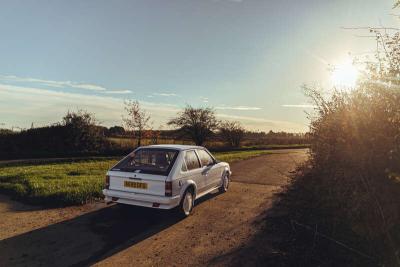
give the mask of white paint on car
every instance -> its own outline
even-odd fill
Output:
[[[198,146],[176,145],[153,145],[138,148],[127,156],[114,166],[107,173],[107,180],[106,187],[103,191],[106,202],[113,202],[148,207],[166,209],[171,209],[176,207],[180,204],[185,193],[189,188],[193,191],[195,200],[221,187],[222,185],[224,176],[232,174],[228,163],[217,161],[206,148]]]

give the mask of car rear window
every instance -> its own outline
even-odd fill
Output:
[[[153,174],[168,175],[175,161],[178,154],[178,150],[166,149],[144,148],[135,151],[130,154],[117,164],[112,170],[117,171],[137,172],[144,173]]]

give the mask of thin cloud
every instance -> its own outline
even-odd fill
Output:
[[[121,115],[124,114],[124,103],[122,99],[114,97],[110,95],[90,95],[78,93],[55,91],[47,89],[0,84],[0,100],[1,98],[0,113],[5,117],[3,123],[18,125],[24,127],[28,127],[33,120],[40,125],[44,125],[58,121],[68,110],[81,109],[87,110],[94,113],[99,120],[107,126],[118,125],[122,125]],[[162,124],[181,110],[178,106],[170,104],[142,101],[140,101],[142,107],[150,112],[153,118],[157,123]],[[14,108],[18,105],[18,109]]]
[[[305,124],[301,124],[288,121],[273,120],[257,117],[245,116],[241,116],[225,114],[217,114],[217,117],[226,119],[231,120],[236,120],[242,122],[247,128],[260,130],[267,131],[271,130],[276,131],[299,132],[306,132],[309,127]]]
[[[204,103],[208,103],[209,102],[209,98],[205,97],[202,97],[201,95],[200,100]]]
[[[68,110],[84,109],[95,114],[98,119],[104,126],[122,125],[121,115],[125,113],[123,100],[112,95],[100,94],[102,95],[89,95],[82,93],[66,92],[56,91],[48,89],[0,84],[0,112],[3,116],[1,123],[8,125],[15,125],[23,127],[29,127],[34,121],[36,125],[46,125],[60,120]],[[270,120],[262,117],[240,116],[216,113],[217,117],[222,119],[237,120],[243,123],[247,129],[270,131],[268,130],[278,131],[303,132],[307,130],[307,125],[299,124],[287,121]],[[176,116],[178,112],[182,111],[182,106],[158,102],[140,101],[143,108],[148,110],[155,122],[155,126],[160,125],[164,125],[170,119]]]
[[[90,95],[77,93],[65,92],[54,91],[40,88],[27,87],[21,86],[16,86],[5,84],[0,84],[0,92],[6,92],[24,95],[35,95],[45,97],[56,97],[59,99],[71,99],[75,100],[80,99],[83,101],[88,101],[92,102],[97,105],[101,106],[105,103],[109,103],[113,106],[115,102],[124,103],[121,99],[110,96],[94,95]],[[157,107],[157,111],[160,108],[164,108],[170,110],[172,107],[175,112],[179,106],[172,104],[157,102],[139,101],[144,107],[153,108]],[[26,98],[29,99],[29,97]]]
[[[112,91],[106,91],[103,93],[110,94],[128,94],[133,92],[130,90],[114,90]]]
[[[105,91],[108,90],[104,87],[95,84],[85,83],[80,83],[69,81],[58,81],[41,79],[25,77],[19,77],[11,75],[8,76],[0,75],[0,80],[5,81],[11,82],[26,83],[34,83],[50,87],[63,88],[68,87],[78,89],[90,90],[95,91]]]
[[[281,105],[282,107],[295,108],[313,108],[317,107],[315,105],[305,104],[285,104]]]
[[[175,97],[180,96],[174,93],[154,93],[151,95],[155,96],[159,96],[170,97]]]
[[[107,89],[101,86],[92,84],[77,84],[71,83],[70,87],[82,89],[98,91],[106,91]]]
[[[214,109],[221,110],[243,110],[241,111],[250,110],[248,111],[255,110],[260,110],[263,108],[258,107],[242,106],[219,106]]]

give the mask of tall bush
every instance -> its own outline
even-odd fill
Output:
[[[9,132],[0,135],[0,159],[43,157],[56,157],[87,155],[98,155],[108,153],[113,150],[112,145],[105,136],[105,127],[99,126],[93,115],[83,111],[68,112],[61,122],[53,125],[44,127],[27,129],[20,132]]]
[[[329,98],[323,97],[319,90],[307,88],[306,92],[312,99],[317,107],[315,116],[312,117],[310,132],[311,140],[311,154],[312,172],[315,182],[314,192],[318,192],[319,206],[329,210],[333,213],[333,224],[346,223],[352,231],[368,241],[370,254],[382,257],[380,260],[386,265],[393,265],[400,266],[400,36],[399,32],[389,35],[385,29],[377,28],[370,28],[368,32],[375,34],[377,42],[376,60],[366,62],[366,76],[353,90],[343,91],[334,91]]]
[[[317,107],[317,114],[312,119],[310,131],[311,137],[311,160],[313,168],[314,176],[318,178],[321,206],[328,208],[334,213],[333,219],[340,223],[345,222],[349,224],[353,232],[369,241],[371,253],[381,255],[391,263],[400,264],[399,256],[400,252],[400,89],[396,87],[370,81],[362,82],[355,90],[349,92],[335,91],[329,99],[325,99],[317,90],[312,89],[308,90],[308,95],[312,97]]]
[[[63,118],[62,125],[66,133],[64,140],[63,140],[67,148],[71,151],[87,152],[92,151],[101,150],[106,140],[105,137],[104,129],[96,124],[97,122],[93,114],[80,110],[76,112],[68,112]]]

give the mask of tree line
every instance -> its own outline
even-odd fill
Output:
[[[225,144],[225,148],[237,148],[241,146],[244,139],[248,139],[250,144],[258,145],[261,140],[276,144],[280,143],[287,144],[280,140],[289,140],[293,143],[305,143],[305,136],[282,132],[278,133],[271,132],[267,133],[246,131],[244,127],[237,121],[221,121],[216,118],[215,111],[211,108],[196,108],[188,105],[166,123],[171,130],[153,130],[150,114],[142,108],[139,101],[125,101],[125,113],[122,118],[124,126],[115,126],[108,128],[100,125],[93,114],[82,110],[67,112],[61,121],[50,126],[26,129],[17,132],[6,129],[0,129],[0,159],[40,157],[53,157],[93,155],[118,155],[127,153],[134,147],[119,144],[109,137],[131,138],[136,146],[141,146],[143,139],[153,144],[157,144],[161,140],[180,140],[199,145],[203,145],[207,142],[217,142]]]
[[[239,147],[245,133],[244,127],[238,121],[220,121],[216,119],[215,111],[211,108],[195,108],[189,105],[184,108],[182,112],[178,113],[176,117],[170,119],[167,123],[168,126],[172,126],[183,137],[188,137],[197,145],[202,146],[217,130],[229,147]],[[151,128],[151,117],[140,105],[139,101],[129,101],[125,103],[125,109],[127,113],[127,117],[123,117],[124,125],[133,132],[137,140],[137,146],[141,146],[141,141],[145,130]]]

